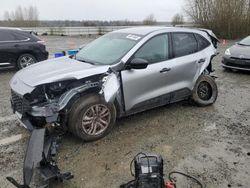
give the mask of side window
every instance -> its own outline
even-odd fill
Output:
[[[168,34],[162,34],[164,35],[160,35],[153,38],[148,41],[135,53],[134,58],[141,58],[147,60],[150,64],[159,62],[167,60],[169,57],[169,51],[168,38]]]
[[[202,36],[198,34],[196,34],[197,42],[198,40],[199,51],[204,49],[208,47],[210,44],[210,42]]]
[[[35,38],[35,36],[34,36],[30,33],[26,31],[17,31],[13,32],[14,36],[15,34],[16,40],[22,40],[20,41],[27,40],[29,38]]]
[[[16,36],[11,32],[9,31],[4,30],[0,31],[0,42],[15,41],[17,40]]]
[[[173,33],[172,37],[173,39],[173,43],[174,55],[175,57],[179,57],[187,55],[192,54],[198,51],[198,44],[195,38],[194,34],[190,33]]]

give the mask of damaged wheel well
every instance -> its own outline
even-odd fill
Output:
[[[72,97],[66,106],[60,113],[59,115],[63,116],[62,117],[61,122],[60,122],[64,127],[69,128],[67,127],[68,119],[69,119],[68,116],[72,110],[75,104],[77,104],[83,98],[87,98],[91,96],[97,96],[101,98],[105,101],[105,100],[102,95],[98,94],[99,88],[92,88],[85,91],[77,94]],[[115,101],[113,103],[118,118],[119,116],[120,118],[120,114],[122,114],[119,103],[118,102],[116,98]]]
[[[115,123],[116,117],[116,110],[114,105],[112,102],[108,103],[102,96],[97,94],[90,93],[81,97],[76,101],[68,114],[68,121],[67,126],[69,131],[74,135],[84,141],[93,141],[101,138],[109,133],[112,129]]]

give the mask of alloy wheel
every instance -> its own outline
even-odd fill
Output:
[[[35,63],[35,62],[34,58],[33,58],[29,56],[23,56],[20,60],[20,64],[21,68],[24,68],[30,65]]]
[[[82,128],[85,133],[92,136],[100,135],[102,133],[107,129],[110,123],[111,119],[111,113],[108,107],[102,104],[95,104],[97,105],[93,105],[87,109],[82,118]]]

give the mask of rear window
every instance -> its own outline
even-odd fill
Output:
[[[210,42],[202,36],[198,34],[195,34],[196,38],[198,42],[199,51],[204,49],[208,47],[209,45],[210,47]]]
[[[25,41],[33,37],[28,33],[23,32],[25,31],[12,30],[0,30],[0,42],[12,42]]]
[[[196,53],[198,50],[198,44],[193,33],[173,33],[173,38],[172,36],[173,40],[174,56],[177,57],[185,56],[191,54]]]
[[[18,30],[14,32],[18,39],[21,40],[27,40],[25,39],[29,38],[33,41],[36,41],[41,40],[33,34],[30,33],[32,32],[26,31],[18,31]]]
[[[14,36],[14,33],[6,30],[0,30],[0,40],[1,42],[14,41],[18,40],[15,34]]]

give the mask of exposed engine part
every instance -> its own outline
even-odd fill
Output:
[[[61,134],[56,131],[51,133],[45,128],[39,129],[33,129],[29,141],[26,153],[23,169],[23,183],[19,184],[13,177],[7,177],[7,180],[11,182],[15,187],[20,188],[30,188],[30,186],[34,172],[36,169],[40,171],[40,174],[45,184],[38,188],[48,188],[51,182],[56,180],[60,182],[64,180],[69,180],[73,178],[73,176],[70,172],[65,173],[61,173],[56,163],[56,156],[58,148],[58,144],[61,139]]]
[[[83,92],[87,90],[92,88],[99,87],[99,82],[89,82],[91,83],[87,83],[82,86],[74,88],[64,93],[59,99],[49,100],[46,102],[45,102],[43,106],[39,105],[34,105],[28,113],[34,117],[44,117],[46,118],[46,122],[49,123],[56,122],[58,118],[59,112],[66,107],[66,106],[69,102],[74,96]],[[12,106],[13,110],[16,111],[15,106]]]

